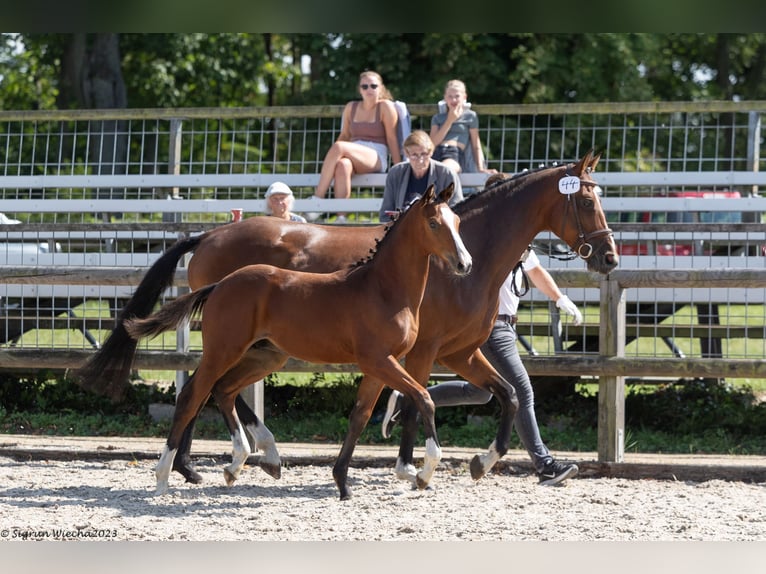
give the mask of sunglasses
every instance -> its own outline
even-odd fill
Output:
[[[360,84],[360,88],[363,90],[367,90],[369,88],[373,89],[373,90],[378,88],[380,86],[377,84]]]

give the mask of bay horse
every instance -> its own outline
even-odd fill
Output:
[[[494,392],[501,406],[501,422],[495,441],[487,456],[474,458],[471,464],[473,478],[480,478],[492,459],[506,451],[515,412],[514,391],[485,359],[479,348],[489,335],[494,322],[500,285],[534,237],[544,230],[554,232],[587,263],[589,270],[606,274],[618,266],[619,256],[598,197],[592,175],[601,156],[589,151],[575,163],[524,172],[471,196],[453,208],[461,219],[461,235],[470,252],[477,256],[472,274],[458,280],[435,263],[431,267],[421,312],[421,321],[416,344],[405,357],[410,374],[425,387],[434,362],[441,363],[475,385]],[[128,382],[137,343],[125,332],[124,318],[148,315],[165,289],[172,285],[175,269],[183,254],[193,251],[187,274],[192,290],[218,280],[239,267],[254,263],[267,263],[286,268],[320,272],[341,269],[365,255],[382,233],[382,226],[352,227],[293,223],[270,217],[253,217],[235,224],[225,225],[206,233],[180,240],[153,264],[124,308],[112,333],[79,371],[80,384],[87,389],[118,397]],[[274,371],[283,359],[273,349],[254,348],[249,351],[234,376],[248,376],[251,383]],[[190,482],[201,482],[201,478],[192,467],[189,455],[193,424],[189,425],[174,468]],[[396,472],[412,477],[412,441],[403,432]],[[239,398],[236,405],[249,430],[270,436],[266,428]],[[582,187],[574,194],[562,194],[558,183],[571,180],[578,177]]]
[[[167,492],[169,473],[185,428],[213,394],[224,416],[232,438],[232,462],[224,471],[227,484],[235,482],[251,450],[234,406],[235,398],[250,379],[224,377],[257,342],[280,350],[283,365],[290,355],[314,363],[356,363],[363,374],[345,438],[332,473],[343,501],[352,496],[347,481],[349,463],[356,443],[368,421],[384,385],[400,391],[416,404],[424,422],[426,444],[423,469],[416,475],[419,488],[428,486],[441,455],[434,419],[435,407],[425,389],[398,362],[414,346],[419,326],[419,310],[424,295],[432,254],[454,275],[468,275],[473,262],[459,235],[459,220],[447,203],[454,191],[451,185],[437,196],[432,186],[395,220],[371,257],[351,268],[328,273],[310,273],[261,264],[245,266],[214,283],[173,300],[148,317],[127,320],[126,327],[132,338],[152,337],[178,326],[201,311],[202,357],[194,376],[184,385],[178,397],[168,440],[156,469],[157,493]]]

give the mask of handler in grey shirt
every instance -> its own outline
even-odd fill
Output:
[[[459,177],[451,168],[440,162],[431,159],[434,149],[433,142],[425,131],[415,130],[405,139],[403,147],[408,160],[392,166],[387,173],[385,188],[379,215],[380,222],[386,222],[391,220],[398,210],[410,204],[413,199],[422,196],[429,185],[433,184],[437,193],[441,191],[450,185],[454,183],[454,191],[450,202],[451,206],[463,200],[462,186]]]

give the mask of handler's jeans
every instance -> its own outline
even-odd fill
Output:
[[[504,321],[496,321],[488,339],[480,348],[488,360],[501,376],[513,386],[517,395],[519,407],[514,419],[514,426],[537,471],[541,472],[545,465],[553,460],[539,433],[534,407],[534,394],[530,379],[518,353],[516,333],[514,327]],[[493,397],[492,393],[460,380],[443,382],[427,388],[436,407],[486,403]]]

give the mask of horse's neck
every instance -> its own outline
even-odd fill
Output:
[[[536,235],[549,227],[547,211],[541,202],[546,201],[542,189],[543,183],[529,180],[512,192],[502,190],[490,191],[486,203],[482,208],[461,216],[461,233],[468,249],[474,258],[474,267],[467,280],[475,283],[474,289],[484,286],[489,290],[498,289]]]
[[[418,214],[411,213],[409,221],[402,221],[389,231],[391,235],[383,240],[373,258],[368,264],[370,280],[390,287],[384,291],[396,294],[407,299],[408,304],[420,304],[425,289],[429,268],[430,257],[421,246],[420,240],[413,231]]]

